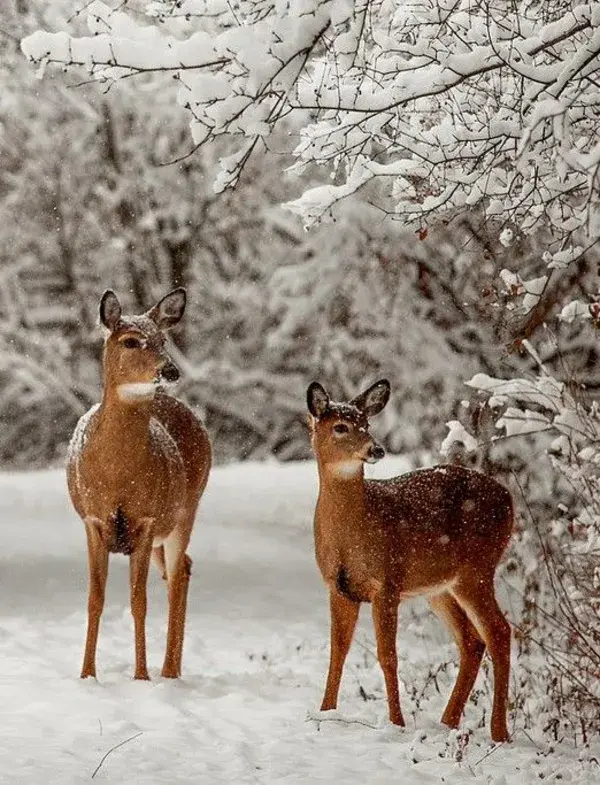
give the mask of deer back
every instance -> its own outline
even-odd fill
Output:
[[[421,470],[389,480],[365,482],[365,488],[368,528],[376,528],[376,539],[383,544],[387,569],[403,592],[419,592],[424,588],[437,589],[441,583],[453,581],[464,566],[487,573],[494,571],[510,539],[513,523],[513,507],[510,493],[497,481],[474,470],[448,465]]]

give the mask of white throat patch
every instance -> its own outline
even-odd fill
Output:
[[[352,460],[342,461],[332,464],[332,473],[339,478],[346,479],[350,479],[357,476],[361,472],[362,461],[356,459]]]
[[[139,382],[135,383],[130,383],[122,384],[117,387],[117,392],[120,399],[127,402],[138,401],[152,398],[156,391],[156,385],[152,382]]]

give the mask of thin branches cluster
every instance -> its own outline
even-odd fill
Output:
[[[547,729],[557,738],[573,734],[585,744],[599,730],[600,703],[600,408],[596,400],[584,399],[585,389],[573,374],[561,382],[545,367],[532,347],[528,347],[540,365],[537,377],[504,380],[477,373],[468,384],[486,396],[489,409],[493,411],[497,431],[492,440],[501,443],[514,436],[539,436],[545,441],[550,463],[555,471],[555,503],[549,512],[550,523],[533,515],[530,506],[524,513],[527,520],[519,551],[530,555],[523,561],[523,612],[520,628],[521,666],[529,674],[527,683],[521,685],[522,706],[538,720],[542,717]]]

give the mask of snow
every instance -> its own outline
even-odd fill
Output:
[[[153,25],[141,25],[132,21],[127,14],[115,12],[104,3],[95,1],[87,9],[91,36],[77,38],[68,36],[66,32],[52,33],[38,31],[22,41],[22,51],[26,57],[42,64],[47,61],[84,64],[91,69],[110,69],[157,70],[172,70],[202,67],[218,59],[213,45],[214,41],[208,33],[196,32],[187,41],[180,41],[170,36],[163,36],[159,28]]]
[[[549,376],[543,376],[535,380],[525,379],[495,379],[484,373],[478,373],[465,384],[470,387],[490,394],[489,403],[492,407],[504,405],[509,399],[524,400],[557,411],[561,408],[562,398],[565,385]]]
[[[526,293],[523,302],[523,309],[526,313],[536,306],[545,289],[548,279],[548,275],[543,276],[525,281],[523,281],[523,286]]]
[[[71,461],[79,457],[83,450],[86,440],[86,430],[90,421],[101,405],[97,403],[89,409],[86,413],[82,415],[78,421],[70,441],[68,449],[68,460]]]
[[[446,423],[447,427],[449,428],[449,432],[444,439],[440,447],[440,455],[447,456],[455,442],[462,443],[468,452],[476,450],[478,446],[477,440],[470,434],[466,430],[459,421],[453,420]]]
[[[499,237],[500,242],[503,246],[508,247],[512,244],[514,237],[514,233],[512,229],[506,226],[501,233]]]
[[[577,319],[591,319],[592,315],[590,309],[590,304],[579,300],[573,300],[563,307],[559,316],[560,320],[570,324]]]
[[[549,430],[551,425],[550,419],[544,415],[538,412],[527,410],[523,411],[514,407],[507,407],[505,414],[498,420],[497,427],[504,427],[507,436],[524,435]]]
[[[511,294],[521,294],[523,290],[522,281],[519,275],[507,269],[502,269],[499,274],[499,276],[503,283],[507,292]]]
[[[132,681],[133,637],[127,599],[127,560],[113,556],[98,651],[98,681],[78,679],[85,630],[86,564],[84,529],[69,505],[63,471],[0,475],[0,517],[4,533],[0,562],[3,604],[0,619],[0,711],[3,715],[0,766],[4,782],[43,785],[87,782],[107,754],[94,778],[100,783],[285,783],[289,785],[336,781],[360,785],[452,783],[512,784],[562,778],[574,785],[595,781],[594,763],[579,760],[576,752],[558,744],[551,755],[545,743],[521,732],[522,718],[510,719],[516,740],[510,745],[490,746],[487,728],[475,728],[470,739],[437,723],[457,668],[451,664],[427,682],[427,674],[456,655],[441,625],[427,615],[423,624],[408,602],[402,612],[399,645],[403,706],[408,725],[404,731],[389,726],[368,613],[364,615],[345,669],[339,712],[320,715],[318,709],[327,666],[328,612],[326,596],[314,562],[311,521],[317,490],[316,464],[249,463],[213,469],[190,550],[194,563],[190,593],[183,680],[169,682],[158,677],[165,637],[166,603],[164,587],[155,570],[149,580],[148,642],[151,682]],[[409,468],[404,460],[389,458],[368,472],[387,477]],[[483,707],[468,706],[466,726],[472,728]],[[489,710],[489,693],[478,699]],[[364,701],[359,689],[376,699]]]

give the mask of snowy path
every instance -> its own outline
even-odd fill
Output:
[[[111,559],[108,596],[98,650],[98,682],[78,680],[85,627],[86,573],[84,532],[68,503],[62,472],[0,475],[0,524],[3,533],[0,560],[0,783],[88,783],[104,754],[114,746],[141,733],[108,755],[95,780],[117,783],[308,783],[337,781],[356,785],[454,783],[490,783],[508,785],[554,779],[559,771],[573,783],[593,783],[592,774],[567,751],[545,758],[525,735],[517,732],[514,744],[491,750],[486,731],[476,729],[462,760],[455,735],[437,724],[455,668],[439,673],[440,696],[432,680],[420,698],[428,671],[455,654],[438,622],[426,620],[424,628],[409,608],[403,610],[399,646],[404,710],[409,726],[404,732],[386,725],[381,676],[375,662],[368,613],[364,614],[346,669],[341,694],[341,719],[355,718],[366,724],[307,720],[307,713],[318,707],[327,664],[328,605],[313,559],[311,519],[316,491],[315,465],[245,465],[214,470],[200,513],[191,551],[195,562],[190,594],[183,681],[173,683],[160,679],[166,623],[166,592],[155,571],[150,575],[148,643],[151,683],[132,682],[133,639],[127,597],[127,562],[122,556]],[[389,459],[382,468],[389,474],[403,467]],[[471,726],[476,725],[477,708],[470,706]]]

